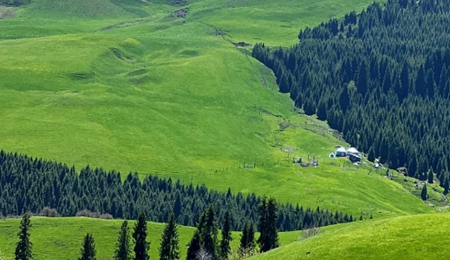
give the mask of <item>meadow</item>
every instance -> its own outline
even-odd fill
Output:
[[[2,149],[82,167],[88,165],[125,173],[137,171],[142,175],[151,174],[179,179],[186,183],[202,184],[225,192],[230,187],[232,191],[274,196],[280,201],[344,211],[358,216],[362,214],[378,216],[430,212],[429,208],[399,185],[374,174],[368,174],[369,169],[361,170],[327,158],[337,144],[346,144],[329,133],[321,122],[299,115],[288,96],[278,93],[273,73],[245,53],[247,49],[237,48],[229,41],[274,42],[283,39],[295,40],[298,29],[341,14],[351,9],[348,3],[335,3],[324,13],[318,11],[331,1],[285,3],[276,5],[267,1],[257,2],[194,1],[188,6],[189,12],[186,18],[175,17],[173,11],[181,7],[170,6],[161,0],[148,3],[125,2],[118,5],[108,1],[67,1],[54,6],[48,0],[38,0],[17,10],[14,18],[1,20],[0,53],[2,57],[0,91],[0,118],[2,122],[0,145]],[[321,162],[319,168],[302,168],[291,163],[292,156],[306,158],[314,156]],[[292,27],[286,27],[282,17],[289,18]],[[351,7],[361,7],[367,2],[357,1]],[[274,7],[277,11],[271,19],[266,18]],[[261,29],[249,29],[247,24],[257,24]],[[263,30],[264,22],[270,22],[270,30]],[[311,16],[299,16],[297,9]],[[243,16],[253,5],[255,11]],[[217,36],[218,27],[225,34]],[[293,42],[281,42],[287,46]]]
[[[250,258],[253,260],[276,259],[290,260],[299,259],[360,259],[364,256],[364,259],[443,259],[448,257],[447,242],[448,244],[447,233],[449,226],[450,214],[427,214],[412,216],[405,216],[381,220],[375,220],[338,225],[323,228],[318,235],[304,239],[266,253]]]
[[[416,196],[420,194],[413,180],[396,175],[397,182],[385,178],[383,170],[377,172],[369,166],[355,167],[343,159],[327,158],[337,145],[348,145],[333,134],[326,124],[295,109],[288,95],[280,95],[272,72],[247,54],[252,47],[238,48],[231,43],[242,42],[253,44],[264,41],[267,45],[288,47],[296,43],[299,30],[355,10],[360,10],[371,2],[367,0],[270,1],[194,0],[189,2],[187,17],[177,17],[174,12],[182,7],[168,5],[164,0],[150,1],[67,0],[56,3],[50,0],[35,0],[30,4],[13,10],[14,14],[6,19],[0,19],[0,123],[0,149],[61,162],[78,168],[88,166],[120,171],[124,174],[137,171],[143,177],[148,174],[179,179],[184,183],[204,184],[211,189],[275,196],[278,201],[342,211],[367,220],[360,222],[323,228],[321,234],[303,241],[295,242],[302,232],[280,233],[281,248],[254,259],[298,259],[306,256],[316,258],[357,258],[361,256],[426,256],[430,251],[416,245],[425,231],[441,239],[424,243],[439,254],[438,246],[443,246],[445,229],[430,229],[433,225],[445,227],[449,221],[447,214],[396,217],[435,211]],[[32,239],[37,259],[76,259],[85,232],[93,232],[100,260],[111,257],[121,221],[78,218],[45,218],[33,217]],[[19,219],[0,221],[0,256],[12,257]],[[149,223],[152,259],[156,259],[159,240],[164,224]],[[180,227],[180,247],[183,255],[194,229],[189,227]],[[292,158],[301,157],[305,160],[314,157],[319,160],[319,167],[304,168],[292,163]],[[441,189],[434,185],[429,189],[431,202],[439,205]],[[234,233],[233,248],[237,247],[239,233]]]
[[[112,259],[120,228],[123,222],[122,220],[108,220],[85,218],[83,217],[61,218],[32,217],[31,241],[33,244],[33,251],[36,260],[43,259],[76,259],[80,254],[81,247],[84,237],[88,232],[92,233],[94,238],[97,252],[97,259]],[[13,259],[15,245],[17,241],[16,233],[18,232],[19,228],[20,219],[8,219],[0,221],[0,259]],[[150,253],[151,259],[158,259],[161,235],[164,228],[165,224],[148,222],[147,228],[148,234],[147,241],[150,242]],[[180,239],[179,246],[182,259],[186,258],[187,246],[191,239],[195,229],[191,227],[179,226],[178,230]],[[300,231],[292,232],[280,233],[280,243],[285,244],[296,241],[301,234]],[[233,250],[237,250],[239,246],[240,232],[233,232],[233,240],[231,244]],[[129,221],[128,225],[132,228],[134,227],[134,221]]]

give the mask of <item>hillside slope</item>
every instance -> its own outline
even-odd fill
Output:
[[[255,29],[250,35],[243,28],[250,24],[266,23],[273,4],[262,5],[253,1],[235,3],[207,0],[191,2],[186,18],[176,16],[174,11],[182,7],[167,5],[165,1],[142,3],[127,1],[119,5],[104,1],[91,2],[75,1],[70,8],[48,9],[49,0],[37,0],[17,11],[14,18],[1,20],[0,51],[2,58],[0,91],[1,149],[58,161],[69,165],[99,167],[124,172],[137,171],[143,176],[149,173],[167,177],[178,178],[185,183],[203,184],[224,192],[230,187],[235,192],[274,195],[280,201],[347,212],[357,216],[401,215],[430,212],[429,208],[420,200],[412,196],[401,186],[376,174],[370,174],[370,168],[358,168],[338,160],[328,159],[336,144],[345,144],[330,133],[327,126],[308,117],[299,116],[288,96],[278,93],[273,74],[258,62],[243,53],[245,49],[236,47],[228,41],[247,41],[289,39],[303,24],[314,24],[323,19],[349,11],[350,6],[342,1],[330,5],[337,7],[322,14],[319,10],[332,1],[319,1],[314,3],[288,1],[277,5],[279,12],[271,18],[272,28],[277,34]],[[314,155],[320,161],[319,168],[302,168],[291,163],[293,156],[307,158]],[[97,3],[103,3],[116,11],[98,16],[85,15]],[[227,24],[223,17],[239,17],[254,4],[255,12],[245,16],[250,22]],[[315,19],[295,15],[297,10],[310,10]],[[292,28],[283,27],[285,16],[292,18]],[[219,27],[227,34],[223,37],[217,33]],[[359,0],[354,8],[365,3]],[[247,37],[234,36],[233,32]]]
[[[390,259],[443,259],[448,258],[450,254],[447,249],[448,239],[447,231],[450,227],[450,214],[435,214],[429,215],[423,215],[400,217],[383,220],[367,221],[335,226],[323,229],[320,234],[302,241],[292,243],[288,245],[264,254],[251,258],[252,260],[275,259],[291,260],[298,259]]]
[[[79,255],[80,250],[83,239],[87,232],[92,233],[94,238],[97,251],[97,259],[111,259],[117,240],[122,220],[107,220],[84,218],[54,218],[32,217],[31,222],[33,226],[31,230],[31,240],[33,244],[33,250],[36,260],[45,259],[76,259]],[[19,228],[20,219],[9,219],[5,220],[0,220],[0,258],[5,257],[8,259],[13,256]],[[148,237],[147,241],[151,242],[150,249],[150,253],[151,259],[158,259],[158,251],[160,244],[161,235],[165,225],[160,223],[155,223],[149,222],[147,227],[148,229]],[[191,239],[195,228],[180,226],[178,230],[180,239],[179,246],[181,254],[181,259],[185,259],[187,248],[186,246]],[[280,243],[287,244],[296,240],[301,232],[288,232],[280,234]],[[232,247],[234,251],[239,245],[239,232],[233,232]],[[132,228],[135,222],[130,220],[128,225]]]

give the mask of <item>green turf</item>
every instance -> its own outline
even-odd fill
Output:
[[[447,249],[448,239],[447,231],[450,227],[450,214],[446,213],[444,214],[429,214],[413,216],[399,217],[383,220],[366,221],[347,224],[342,224],[324,228],[318,235],[280,247],[280,248],[250,259],[254,260],[277,259],[289,260],[300,259],[444,259],[448,258],[450,254]]]
[[[45,259],[76,259],[79,255],[83,239],[87,232],[92,233],[94,238],[97,251],[97,259],[112,259],[120,227],[123,222],[122,220],[105,220],[85,218],[54,218],[32,217],[31,222],[33,226],[31,230],[31,240],[33,244],[33,250],[36,260]],[[15,246],[17,241],[16,233],[18,232],[20,219],[8,219],[6,220],[0,220],[0,259],[13,259]],[[160,244],[160,240],[165,224],[148,222],[148,240],[150,243],[150,253],[151,259],[158,259],[158,251]],[[192,237],[195,228],[180,226],[178,230],[180,239],[179,245],[181,254],[181,259],[185,259],[187,250],[187,245]],[[300,232],[288,232],[286,233],[280,233],[280,242],[285,245],[295,240],[300,236]],[[233,250],[237,250],[239,244],[240,232],[233,232],[233,240],[231,245]],[[129,221],[129,225],[131,229],[134,227],[134,221]]]
[[[327,159],[336,144],[344,144],[329,133],[325,124],[296,114],[289,97],[278,93],[273,75],[269,70],[234,46],[229,41],[264,42],[287,45],[294,43],[298,29],[361,7],[371,1],[288,1],[279,2],[200,0],[191,2],[187,19],[172,17],[173,11],[180,7],[167,6],[164,1],[141,2],[125,1],[118,4],[104,0],[62,2],[55,5],[49,0],[35,0],[31,4],[16,11],[15,18],[0,20],[0,54],[2,61],[0,68],[0,121],[0,148],[82,167],[86,165],[123,172],[138,171],[142,177],[149,173],[165,177],[180,178],[184,183],[205,184],[210,188],[263,195],[274,195],[279,201],[343,211],[358,216],[371,214],[375,217],[430,212],[430,208],[400,185],[363,169],[358,169],[339,160]],[[319,159],[320,167],[304,169],[290,163],[293,155],[307,158],[309,153]],[[215,35],[218,27],[227,34],[223,37]],[[295,150],[289,155],[282,150],[291,146]],[[289,19],[291,27],[283,26]],[[325,6],[331,6],[322,13]]]

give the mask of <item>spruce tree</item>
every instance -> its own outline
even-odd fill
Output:
[[[200,251],[201,247],[201,242],[200,233],[198,229],[194,232],[194,233],[193,237],[190,242],[189,245],[187,252],[187,256],[186,260],[196,260],[196,256],[199,251]]]
[[[276,225],[278,219],[277,214],[277,207],[275,199],[271,198],[267,201],[267,197],[264,197],[261,202],[259,207],[260,221],[259,226],[260,236],[258,239],[258,243],[260,246],[260,251],[265,252],[275,248],[279,246]]]
[[[427,188],[426,186],[428,185],[424,184],[421,192],[421,197],[423,201],[424,199],[424,202],[427,198]]]
[[[240,243],[239,251],[239,255],[243,255],[247,252],[252,252],[255,248],[254,229],[253,223],[249,220],[244,226],[243,232],[241,236]]]
[[[255,231],[253,222],[249,221],[248,223],[247,234],[247,240],[246,249],[252,251],[254,250],[256,246],[255,241]]]
[[[247,243],[248,233],[248,227],[247,222],[244,226],[241,236],[240,241],[239,251],[239,255],[241,255],[244,251],[246,247]]]
[[[94,239],[92,235],[93,234],[87,233],[84,239],[83,244],[81,250],[81,257],[77,259],[80,260],[96,260],[96,252]]]
[[[434,176],[432,171],[430,170],[428,173],[428,183],[431,184],[434,182]]]
[[[17,234],[19,241],[17,244],[15,251],[15,260],[26,260],[33,259],[32,252],[32,244],[30,240],[30,235],[29,231],[32,226],[30,221],[30,217],[27,213],[25,216],[24,214],[20,223],[20,230]]]
[[[267,215],[268,219],[268,228],[270,243],[270,249],[268,250],[273,249],[279,247],[279,241],[278,234],[276,226],[278,220],[277,209],[277,204],[275,198],[270,198],[268,202],[268,211]]]
[[[222,230],[222,239],[220,243],[220,256],[222,260],[227,260],[228,256],[231,252],[230,243],[232,241],[231,226],[231,219],[229,211],[228,210],[225,214],[225,218]]]
[[[449,180],[447,176],[444,180],[444,195],[447,195],[449,191]]]
[[[215,214],[214,209],[212,205],[211,205],[205,213],[205,220],[203,226],[199,227],[200,229],[201,243],[207,252],[208,253],[212,256],[212,259],[216,259],[218,255],[218,248],[217,243],[218,245],[217,237],[218,229],[217,224],[215,220]]]
[[[160,260],[171,260],[180,259],[179,246],[179,240],[177,226],[174,213],[172,213],[169,217],[168,221],[162,234],[161,241],[161,245],[159,250]]]
[[[132,260],[131,256],[130,239],[130,230],[128,226],[128,222],[124,221],[119,232],[118,241],[116,247],[114,259],[117,260]]]
[[[259,221],[258,230],[260,233],[260,235],[257,242],[260,246],[261,253],[262,252],[268,251],[268,248],[267,250],[269,244],[267,236],[268,236],[267,228],[268,222],[267,224],[268,219],[267,214],[267,197],[263,197],[260,204],[258,208],[259,214]]]
[[[135,260],[149,260],[150,258],[148,254],[148,252],[150,248],[150,243],[146,241],[147,235],[147,226],[146,217],[144,213],[141,213],[139,216],[134,228],[133,237],[135,243],[134,250],[135,256]]]

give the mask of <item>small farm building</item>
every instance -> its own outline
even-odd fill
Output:
[[[345,148],[343,147],[339,147],[335,152],[335,156],[338,157],[345,157],[347,154],[347,152]]]

